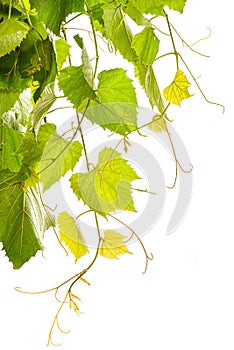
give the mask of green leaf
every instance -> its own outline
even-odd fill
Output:
[[[135,6],[141,13],[149,13],[157,15],[161,15],[164,16],[163,9],[164,6],[167,6],[171,9],[176,10],[182,13],[186,2],[186,0],[130,0],[131,4]]]
[[[120,68],[110,70],[101,72],[98,76],[97,98],[98,102],[92,101],[89,106],[90,106],[86,111],[85,116],[91,121],[99,125],[103,128],[108,129],[122,135],[137,129],[137,102],[135,90],[132,84],[132,80],[126,76],[126,71]]]
[[[164,108],[164,103],[161,94],[160,89],[157,82],[152,66],[148,66],[141,63],[137,63],[135,67],[135,74],[138,78],[141,85],[145,91],[149,99],[151,105],[157,107],[160,113],[163,113],[165,106]]]
[[[10,18],[0,23],[0,57],[4,56],[4,55],[8,54],[18,46],[20,46],[21,43],[26,36],[28,32],[31,28],[24,22],[19,21],[13,18]]]
[[[45,116],[48,111],[54,103],[56,99],[56,96],[54,92],[54,83],[51,83],[46,86],[41,95],[40,99],[35,106],[33,112],[32,121],[34,129],[35,127],[35,132],[37,133],[40,126],[41,122]]]
[[[135,171],[127,162],[127,160],[123,159],[120,154],[113,149],[109,148],[104,148],[99,154],[98,162],[94,170],[90,171],[87,173],[81,173],[73,174],[70,179],[73,192],[77,195],[78,199],[82,199],[84,203],[88,205],[90,208],[104,216],[110,212],[114,212],[119,209],[135,211],[131,193],[131,182],[139,178]]]
[[[70,216],[67,212],[63,212],[59,214],[58,221],[59,228],[60,234],[60,240],[65,243],[75,257],[75,262],[84,255],[89,252],[89,251],[82,236],[80,229],[77,222],[76,222],[74,218]]]
[[[46,144],[44,148],[43,154],[41,159],[39,171],[41,181],[43,185],[43,190],[45,191],[48,189],[70,170],[73,170],[76,164],[79,160],[81,156],[82,150],[82,145],[77,141],[71,142],[61,137],[57,133],[53,133]]]
[[[139,33],[135,35],[132,41],[132,46],[136,52],[142,63],[149,65],[152,65],[158,52],[159,43],[159,39],[156,37],[152,28],[148,27],[144,29]]]
[[[124,241],[125,237],[121,234],[115,231],[111,230],[106,230],[104,233],[104,237],[101,245],[99,249],[99,251],[100,255],[106,258],[113,259],[118,259],[119,255],[128,253],[132,254],[127,248],[127,247]]]
[[[7,112],[12,108],[19,97],[20,93],[20,91],[16,90],[0,89],[0,117],[6,112]]]
[[[48,218],[42,205],[39,194],[35,190],[24,188],[23,183],[17,183],[17,176],[15,179],[14,183],[10,184],[5,181],[6,174],[1,171],[0,176],[0,240],[3,244],[3,247],[9,260],[13,263],[14,268],[19,268],[32,257],[38,252],[36,251],[43,249],[41,241],[44,233],[49,227],[51,223]]]
[[[8,112],[4,114],[4,120],[7,124],[9,126],[16,130],[23,132],[27,131],[26,130],[26,126],[31,122],[30,119],[30,115],[33,109],[33,107],[32,94],[31,89],[27,89],[22,92],[14,105]]]
[[[131,79],[127,77],[125,69],[120,68],[115,68],[117,69],[106,70],[99,73],[98,78],[99,82],[98,87],[98,100],[102,103],[124,102],[128,103],[137,104],[137,101],[135,89],[133,86]]]
[[[3,120],[1,120],[0,129],[0,170],[5,169],[9,169],[10,171],[15,172],[19,171],[21,164],[22,157],[21,156],[16,154],[16,151],[20,144],[22,139],[23,135],[9,127],[5,124]]]
[[[46,124],[41,126],[38,133],[36,137],[34,133],[30,131],[27,132],[22,140],[22,141],[17,150],[17,154],[21,155],[23,159],[22,162],[27,166],[33,166],[38,162],[41,160],[44,149],[48,140],[50,140],[51,135],[55,133],[56,127],[54,124],[50,124],[48,123]]]
[[[83,42],[83,40],[79,35],[75,35],[74,38],[75,40],[82,50],[81,58],[82,60],[82,67],[83,75],[90,86],[92,89],[94,84],[93,79],[93,70],[87,50]]]
[[[131,46],[132,39],[133,35],[126,21],[124,13],[121,6],[116,7],[110,6],[103,9],[104,13],[103,17],[104,21],[104,33],[103,33],[106,38],[111,40],[113,44],[116,51],[119,50],[123,57],[127,59],[130,62],[134,63],[136,58],[135,53]]]
[[[62,89],[65,95],[71,102],[76,107],[74,108],[78,108],[83,100],[86,98],[89,98],[94,99],[96,95],[86,80],[83,73],[83,68],[82,66],[76,67],[72,66],[64,69],[60,72],[59,77],[59,85],[60,89]]]
[[[193,96],[189,94],[188,88],[190,84],[187,79],[183,71],[179,70],[177,70],[175,77],[173,81],[163,92],[164,97],[167,101],[176,105],[180,105],[183,100]]]
[[[136,22],[136,24],[141,25],[139,26],[151,27],[151,25],[150,21],[146,18],[144,16],[131,2],[129,2],[124,10],[130,18]]]
[[[69,0],[30,0],[31,6],[36,9],[38,15],[33,20],[33,24],[38,22],[44,23],[46,27],[50,29],[54,34],[59,35],[60,33],[60,28],[61,24],[66,18],[69,14],[79,12],[84,12],[84,0],[79,0],[75,1]]]
[[[70,50],[71,46],[69,45],[65,39],[61,38],[57,40],[55,40],[55,47],[57,63],[57,68],[59,72],[61,70],[63,65],[66,61],[68,57],[70,54]]]
[[[42,41],[39,41],[37,46],[37,50],[39,54],[39,59],[41,66],[42,64],[42,69],[38,70],[34,75],[34,79],[40,83],[40,87],[37,90],[34,95],[34,101],[37,101],[41,95],[45,87],[49,84],[55,81],[55,80],[57,76],[57,64],[54,49],[52,43],[47,37],[47,40]]]

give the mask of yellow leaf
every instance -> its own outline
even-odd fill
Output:
[[[101,255],[106,258],[113,259],[118,259],[118,255],[123,254],[129,253],[132,254],[127,248],[124,242],[124,240],[125,236],[115,231],[111,230],[106,230],[104,233],[104,238],[99,250],[100,255]]]
[[[89,251],[85,243],[80,230],[73,217],[71,217],[67,212],[63,212],[59,214],[58,221],[60,232],[60,240],[64,242],[70,250],[74,256],[76,261],[83,256]]]
[[[164,118],[159,114],[156,114],[153,118],[153,122],[148,125],[149,129],[150,129],[155,132],[165,132],[166,130]]]
[[[182,100],[186,99],[192,96],[189,92],[188,88],[190,84],[187,79],[183,71],[179,70],[176,73],[174,80],[163,92],[164,98],[169,102],[173,104],[180,105]]]

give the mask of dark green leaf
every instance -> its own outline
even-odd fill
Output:
[[[33,18],[33,23],[41,22],[54,33],[58,36],[60,33],[60,28],[61,24],[66,18],[69,14],[77,12],[84,12],[84,0],[76,0],[78,1],[70,0],[30,0],[31,7],[36,9],[38,15],[34,20]]]
[[[3,244],[3,247],[9,260],[13,263],[14,268],[19,268],[32,257],[37,253],[37,251],[43,249],[41,240],[45,231],[49,228],[50,222],[41,203],[40,197],[36,191],[29,188],[28,189],[24,188],[23,184],[15,182],[14,184],[8,183],[5,180],[7,174],[0,172],[0,240]]]

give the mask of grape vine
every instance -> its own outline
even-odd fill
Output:
[[[122,144],[126,153],[131,146],[131,135],[147,127],[156,132],[167,133],[175,160],[175,179],[171,188],[175,187],[179,169],[184,172],[191,172],[193,168],[184,169],[179,161],[168,126],[171,121],[170,105],[181,106],[182,101],[192,96],[189,91],[190,80],[208,103],[223,106],[208,99],[198,83],[184,58],[177,50],[175,37],[195,53],[204,56],[187,43],[170,21],[170,11],[183,12],[187,0],[54,0],[0,0],[0,184],[0,239],[7,257],[15,269],[19,269],[42,249],[45,231],[52,229],[65,252],[74,256],[79,272],[57,286],[41,291],[29,292],[17,287],[17,292],[35,294],[54,292],[59,306],[50,330],[48,344],[54,344],[53,331],[56,326],[63,332],[59,324],[60,311],[67,305],[79,314],[79,296],[73,292],[73,287],[81,282],[89,285],[85,275],[92,267],[99,256],[109,259],[116,259],[122,254],[131,254],[126,244],[134,238],[145,255],[145,271],[153,255],[147,251],[139,234],[115,215],[118,210],[136,212],[133,191],[139,191],[154,195],[149,189],[135,188],[134,181],[139,179],[139,175],[119,150]],[[44,194],[70,172],[69,184],[78,202],[83,202],[83,210],[74,216],[65,211],[55,215],[44,200]],[[150,122],[139,125],[137,107],[139,103],[133,81],[126,70],[117,66],[111,69],[100,70],[106,52],[126,60],[134,70],[135,77],[148,99],[155,116]],[[119,140],[114,148],[105,147],[101,150],[96,164],[90,163],[88,145],[83,126],[86,120],[118,136]],[[168,56],[175,56],[175,71],[173,80],[170,85],[161,89],[157,81],[156,70],[157,62]],[[48,121],[57,110],[74,110],[76,121],[63,134],[59,132],[58,126]],[[79,219],[87,214],[92,215],[96,230],[96,246],[92,251],[86,242],[86,233],[80,229]],[[128,238],[114,230],[101,230],[99,222],[101,217],[114,220],[126,228],[129,233]],[[171,52],[160,53],[160,43],[165,39],[171,41]],[[87,267],[79,271],[79,260],[89,252],[91,257]],[[86,171],[77,172],[75,167],[85,158]],[[164,18],[167,32],[161,30],[157,22],[158,18]],[[58,299],[57,293],[63,287],[67,287],[63,300]],[[142,136],[142,143],[147,141]],[[76,54],[72,54],[74,46]]]

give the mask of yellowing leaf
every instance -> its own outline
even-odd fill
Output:
[[[155,132],[165,132],[166,130],[165,122],[164,118],[160,115],[156,114],[153,119],[152,123],[148,125],[149,129],[150,129]]]
[[[106,258],[113,259],[118,259],[119,254],[124,254],[128,253],[132,254],[127,248],[124,242],[125,237],[121,234],[115,231],[111,230],[106,230],[104,233],[104,238],[99,250],[100,255],[101,255]]]
[[[60,240],[65,243],[75,257],[75,261],[76,261],[83,256],[89,251],[85,243],[80,230],[73,217],[71,217],[67,212],[63,212],[59,214],[58,221],[60,232]]]
[[[183,71],[179,70],[176,73],[174,80],[163,92],[165,99],[169,102],[173,104],[180,105],[182,100],[186,99],[192,96],[189,92],[188,88],[190,84],[187,79]]]

